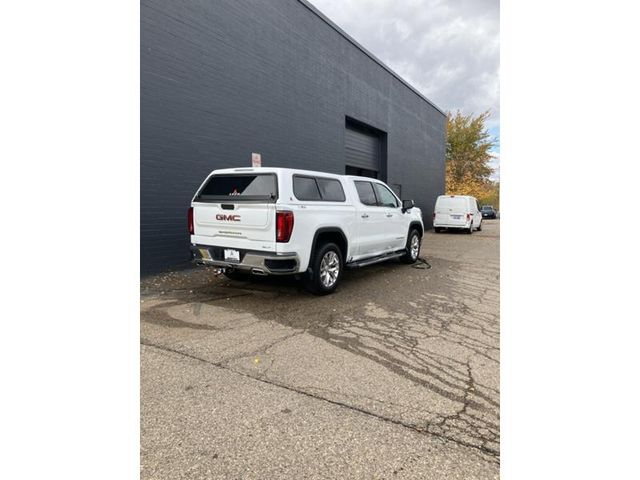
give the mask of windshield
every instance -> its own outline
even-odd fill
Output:
[[[196,201],[230,201],[234,202],[256,200],[268,201],[272,202],[277,199],[277,184],[275,174],[232,174],[228,175],[212,175],[196,196]]]
[[[493,210],[493,207],[489,206],[482,206],[482,210],[485,211],[489,211]]]

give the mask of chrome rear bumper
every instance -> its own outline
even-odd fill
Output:
[[[199,265],[212,266],[223,268],[231,268],[250,272],[259,275],[278,275],[298,273],[300,262],[297,253],[269,253],[252,250],[235,249],[240,252],[240,262],[224,260],[224,249],[230,247],[221,247],[205,245],[191,244],[191,254],[192,262]],[[203,256],[202,249],[209,252],[210,259]]]

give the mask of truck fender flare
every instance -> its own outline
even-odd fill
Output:
[[[422,225],[417,221],[412,221],[409,226],[407,233],[407,240],[411,230],[415,228],[419,231],[420,237],[424,237],[424,230]]]
[[[327,233],[336,233],[340,235],[345,244],[345,251],[343,255],[345,263],[347,261],[347,257],[348,249],[349,244],[346,236],[343,231],[340,227],[321,227],[315,231],[312,243],[310,254],[311,256],[314,253],[317,245],[317,240],[320,234]]]

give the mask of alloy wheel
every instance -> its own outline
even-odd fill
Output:
[[[322,259],[320,266],[320,280],[324,288],[331,288],[337,281],[340,271],[340,263],[339,258],[336,252],[331,250],[326,252]]]
[[[420,246],[420,240],[418,235],[414,234],[412,237],[410,247],[410,251],[411,259],[414,260],[418,257]]]

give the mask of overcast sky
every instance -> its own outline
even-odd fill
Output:
[[[321,11],[339,26],[442,109],[476,114],[489,109],[492,114],[488,126],[492,135],[499,137],[499,0],[309,0]],[[499,157],[499,145],[494,151]],[[497,171],[495,177],[500,178]]]

